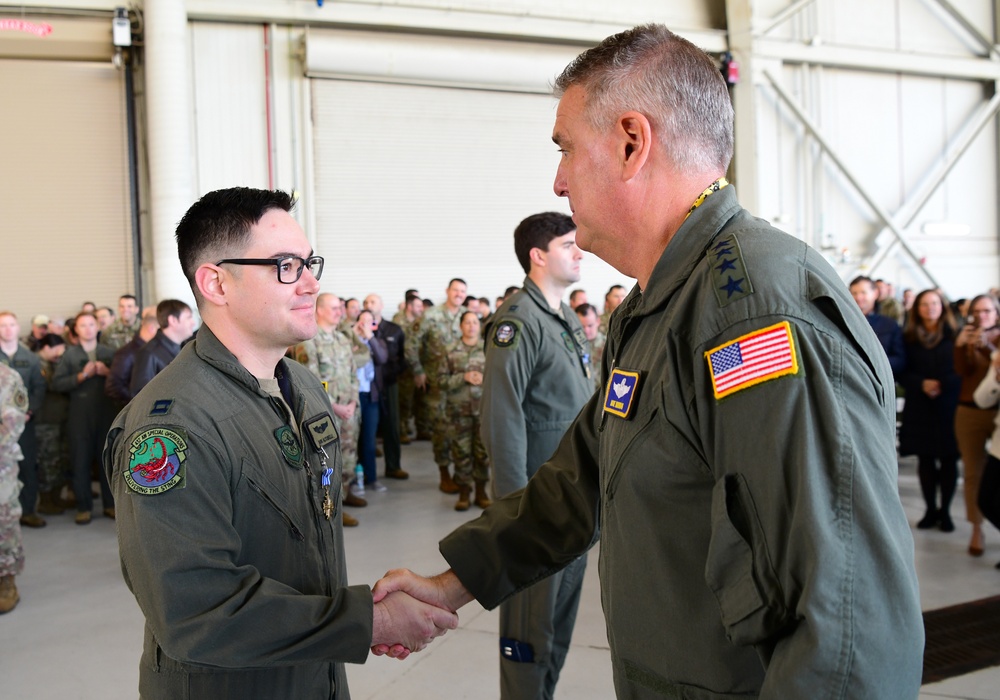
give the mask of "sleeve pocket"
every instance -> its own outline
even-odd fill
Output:
[[[713,492],[711,516],[712,530],[705,572],[706,583],[716,597],[727,636],[734,644],[743,645],[759,644],[775,633],[784,617],[778,585],[763,547],[763,534],[750,498],[745,479],[739,474],[725,476],[716,483]],[[755,554],[755,542],[759,543]]]

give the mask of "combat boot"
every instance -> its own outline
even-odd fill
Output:
[[[491,505],[491,501],[487,494],[486,487],[486,481],[482,481],[476,480],[475,503],[480,508],[485,509]]]
[[[359,525],[359,521],[357,519],[345,512],[342,512],[342,525],[345,527],[354,527]]]
[[[35,528],[41,528],[46,526],[46,521],[38,515],[34,513],[30,513],[21,516],[19,521],[21,526]]]
[[[64,513],[65,509],[61,504],[57,492],[53,491],[45,491],[40,494],[39,504],[37,509],[38,513],[45,515],[59,515]]]
[[[459,486],[454,481],[447,466],[440,466],[440,481],[439,490],[447,494],[454,494],[459,492]]]
[[[15,583],[15,578],[12,574],[8,576],[0,577],[0,615],[10,611],[17,605],[19,598]]]
[[[469,485],[462,485],[458,486],[459,498],[454,507],[455,511],[467,511],[470,507],[470,497],[471,489]]]

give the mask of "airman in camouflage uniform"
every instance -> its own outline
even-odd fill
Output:
[[[462,327],[470,326],[469,332],[450,345],[439,369],[438,383],[446,394],[447,416],[450,426],[449,442],[455,469],[454,481],[460,486],[459,499],[455,506],[456,510],[463,511],[469,509],[472,483],[476,485],[475,504],[484,509],[491,504],[484,487],[489,476],[489,460],[480,432],[480,407],[485,360],[484,345],[480,335],[480,321],[474,312],[467,311],[462,314]]]
[[[408,444],[410,440],[410,425],[412,419],[417,435],[430,435],[432,427],[430,419],[425,409],[425,404],[416,398],[413,369],[408,365],[405,371],[399,375],[398,380],[401,444]],[[393,317],[393,322],[400,326],[404,333],[404,339],[409,337],[415,332],[413,328],[423,314],[423,303],[420,297],[415,294],[407,298],[406,306]]]
[[[100,343],[117,350],[127,344],[139,330],[141,323],[138,304],[134,296],[130,295],[124,295],[119,299],[118,316],[100,335]]]
[[[592,369],[591,375],[594,382],[595,390],[601,390],[601,363],[607,335],[599,330],[600,319],[594,307],[588,303],[583,303],[574,308],[586,337],[590,344],[589,363]]]
[[[18,463],[22,456],[18,441],[26,423],[28,404],[27,392],[19,373],[0,363],[0,614],[8,612],[16,605],[19,599],[15,583],[15,576],[23,572],[24,560],[20,526],[21,506],[19,499]]]
[[[456,278],[451,280],[447,289],[447,301],[426,311],[418,322],[414,324],[412,333],[407,336],[405,345],[406,361],[413,369],[415,386],[424,392],[418,394],[426,403],[427,410],[433,421],[432,438],[434,457],[441,474],[440,490],[446,493],[459,493],[459,488],[449,473],[450,451],[448,440],[448,424],[445,408],[445,396],[437,382],[439,368],[445,357],[447,347],[461,337],[460,316],[463,310],[462,303],[466,295],[467,286],[464,280]]]
[[[344,466],[343,475],[346,482],[353,474],[353,468],[358,462],[357,442],[360,429],[360,420],[357,372],[350,341],[336,329],[343,307],[340,299],[332,294],[323,293],[317,299],[317,335],[312,339],[301,343],[295,347],[294,356],[297,361],[305,366],[325,384],[333,408],[332,412],[339,437]],[[345,488],[343,492],[345,505],[366,506],[364,499],[354,496]],[[357,525],[357,520],[343,512],[344,526]]]

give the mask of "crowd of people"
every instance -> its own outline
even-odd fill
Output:
[[[385,456],[385,478],[408,479],[401,465],[401,446],[416,440],[432,440],[441,473],[440,490],[458,495],[456,510],[488,506],[489,461],[480,439],[478,403],[481,392],[485,328],[491,314],[490,299],[467,294],[464,280],[450,281],[444,302],[439,305],[410,288],[391,321],[382,317],[383,301],[377,294],[343,300],[333,294],[320,294],[316,305],[318,336],[291,348],[288,354],[308,367],[328,387],[349,481],[343,495],[346,506],[365,507],[364,489],[385,491],[376,471],[376,456]],[[14,525],[44,528],[46,517],[73,511],[76,524],[90,524],[97,496],[103,517],[115,518],[114,497],[100,464],[107,434],[115,415],[178,355],[182,345],[194,337],[196,318],[187,303],[172,298],[140,310],[135,295],[121,295],[116,310],[85,301],[71,318],[41,313],[33,316],[26,336],[15,313],[0,311],[0,363],[14,369],[24,384],[28,404],[9,481],[22,484],[15,499],[19,508],[0,514],[10,532]],[[591,325],[584,324],[598,364],[604,337],[599,329],[621,298],[612,288],[600,319],[581,288],[573,292],[582,320],[590,313]],[[10,593],[0,592],[0,612],[17,604],[13,578],[21,569],[10,559]],[[496,308],[520,288],[513,286],[495,300]],[[359,520],[342,511],[343,525],[356,526]],[[363,477],[358,479],[355,465],[361,465]],[[12,532],[3,539],[21,540]]]
[[[860,275],[850,282],[851,292],[886,352],[903,405],[899,433],[899,455],[917,457],[919,483],[926,506],[925,515],[915,524],[918,529],[956,530],[950,509],[958,485],[959,463],[961,459],[966,518],[973,528],[967,552],[976,558],[984,554],[985,537],[982,525],[984,517],[1000,528],[1000,463],[994,455],[1000,453],[996,387],[1000,361],[997,343],[1000,339],[1000,290],[994,289],[970,299],[949,300],[941,289],[904,290],[901,301],[895,298],[891,283]]]

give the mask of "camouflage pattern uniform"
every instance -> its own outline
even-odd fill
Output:
[[[452,458],[455,465],[454,481],[461,486],[471,486],[476,482],[485,482],[489,475],[489,461],[480,433],[480,405],[483,387],[466,383],[464,373],[470,371],[484,372],[485,362],[484,343],[481,341],[470,347],[460,340],[450,345],[439,370],[438,381],[446,395],[447,416],[450,423],[449,438]]]
[[[109,327],[101,332],[99,342],[104,345],[116,350],[122,347],[132,340],[134,336],[139,330],[141,323],[141,318],[138,313],[132,324],[126,324],[122,318],[116,318]]]
[[[315,337],[296,346],[295,359],[306,367],[325,384],[332,403],[343,405],[355,402],[355,414],[346,422],[331,411],[339,434],[345,476],[353,476],[353,470],[358,461],[358,450],[357,443],[360,429],[359,386],[352,346],[348,338],[338,331],[328,332],[320,327]]]
[[[595,337],[594,340],[590,341],[591,349],[590,366],[592,369],[592,376],[596,390],[598,391],[602,388],[601,383],[601,364],[604,350],[607,338],[605,333],[599,331]]]
[[[406,370],[397,378],[399,398],[400,428],[400,436],[409,436],[411,432],[410,428],[411,420],[413,421],[418,434],[422,433],[427,434],[431,432],[431,424],[427,414],[422,409],[423,404],[416,397],[416,388],[414,382],[414,372],[408,365]],[[406,341],[414,332],[414,326],[419,317],[412,321],[407,318],[404,312],[398,312],[392,321],[401,327],[404,333],[404,354]]]
[[[17,372],[0,363],[0,578],[19,575],[23,571],[24,559],[19,522],[22,512],[19,496],[18,463],[23,456],[18,441],[25,426],[28,407],[28,396],[23,382]]]
[[[445,303],[429,308],[413,325],[413,332],[407,335],[405,343],[406,361],[413,369],[414,376],[426,375],[428,384],[427,391],[417,393],[424,401],[433,426],[432,440],[435,463],[442,469],[447,469],[450,462],[448,439],[448,423],[445,407],[445,395],[438,383],[438,375],[441,364],[445,361],[447,347],[461,337],[460,318],[464,307],[451,314]]]
[[[66,394],[51,390],[51,382],[55,369],[55,364],[41,359],[41,371],[47,386],[44,403],[40,412],[32,418],[37,423],[36,428],[39,445],[38,464],[39,491],[43,494],[57,492],[67,483],[67,475],[69,468],[69,444],[65,428],[69,410],[69,398]]]

